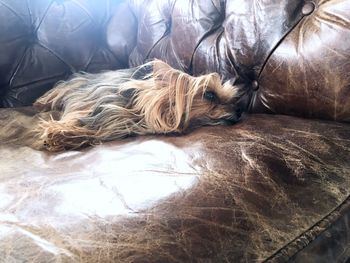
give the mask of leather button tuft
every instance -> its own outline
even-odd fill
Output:
[[[170,20],[169,20],[165,22],[166,30],[165,34],[168,35],[170,34],[172,25],[172,21]]]
[[[302,14],[305,15],[310,15],[315,9],[315,4],[312,2],[306,2],[303,7],[302,10]]]
[[[259,89],[259,84],[257,80],[254,80],[251,84],[253,90],[255,91]]]

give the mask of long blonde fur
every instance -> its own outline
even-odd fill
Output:
[[[222,86],[220,77],[217,73],[213,73],[197,77],[193,77],[183,72],[174,69],[162,61],[156,60],[139,67],[132,73],[128,70],[111,71],[98,74],[90,74],[82,73],[75,75],[72,79],[60,83],[53,89],[37,100],[33,106],[42,111],[57,111],[61,113],[59,117],[41,121],[40,127],[37,131],[43,141],[43,146],[50,151],[59,151],[67,149],[74,149],[107,141],[123,138],[130,135],[180,133],[186,130],[192,122],[214,125],[219,124],[226,119],[232,119],[234,114],[233,105],[237,95],[237,88],[227,83]],[[208,88],[218,96],[218,102],[209,101],[203,97]],[[139,79],[134,76],[149,68],[153,69]]]

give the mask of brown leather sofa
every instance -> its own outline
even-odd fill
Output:
[[[0,140],[0,262],[296,262],[350,262],[350,68],[350,0],[226,0],[136,0],[132,1],[100,0],[0,0],[0,106]],[[80,70],[92,72],[136,66],[152,58],[160,58],[175,67],[195,75],[215,71],[227,79],[244,82],[251,97],[247,114],[240,123],[232,126],[204,127],[182,136],[149,136],[132,138],[78,151],[70,151],[54,154],[34,150],[26,145],[26,132],[35,124],[34,111],[28,106],[56,82]]]

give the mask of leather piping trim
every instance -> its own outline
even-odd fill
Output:
[[[308,229],[287,244],[278,250],[273,254],[264,260],[263,262],[280,262],[277,257],[284,257],[288,256],[288,260],[297,254],[305,248],[312,242],[316,239],[323,233],[331,227],[333,223],[337,221],[347,213],[350,213],[350,195],[348,195],[346,199],[334,209]],[[293,254],[288,255],[287,250],[288,252],[288,247],[292,246],[297,247],[300,239],[301,237],[305,243],[303,246],[299,246]],[[309,234],[313,229],[315,233],[315,235]],[[319,230],[315,230],[318,226]]]

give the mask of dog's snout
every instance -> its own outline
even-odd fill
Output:
[[[235,112],[237,119],[241,118],[243,111],[244,110],[240,107],[237,107],[235,110]]]
[[[238,120],[239,119],[233,116],[232,117],[225,119],[224,122],[229,125],[233,125],[233,124],[237,123]]]
[[[247,92],[241,95],[241,96],[236,102],[233,110],[236,115],[238,119],[242,117],[243,113],[248,111],[248,108],[250,100],[250,94],[251,93]]]
[[[228,117],[225,118],[225,123],[230,125],[234,124],[238,122],[241,116],[240,114],[239,117],[237,113],[234,113]]]

